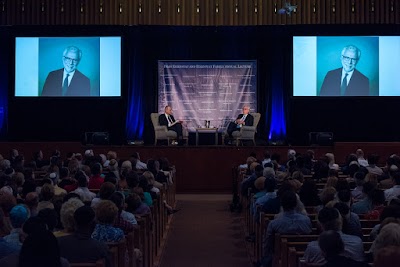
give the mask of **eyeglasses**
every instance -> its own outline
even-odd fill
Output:
[[[68,63],[72,63],[76,64],[80,61],[78,59],[74,59],[64,56],[64,60]]]
[[[355,63],[359,60],[356,58],[352,58],[342,55],[343,60],[348,62],[352,61],[350,62]]]

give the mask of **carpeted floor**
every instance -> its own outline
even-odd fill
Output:
[[[247,253],[239,215],[229,212],[229,204],[231,200],[231,196],[227,195],[177,195],[177,208],[182,209],[174,214],[163,254],[161,260],[160,267],[219,267],[223,266],[238,267],[247,267],[252,266]]]

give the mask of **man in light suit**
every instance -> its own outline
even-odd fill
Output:
[[[178,143],[174,143],[177,141],[172,142],[175,144],[183,145],[183,138],[182,121],[178,120],[175,120],[171,106],[166,106],[165,109],[165,113],[160,115],[159,116],[159,125],[162,126],[167,126],[168,130],[176,131],[177,135]]]
[[[320,90],[320,96],[369,96],[369,79],[359,71],[355,69],[357,64],[360,60],[361,52],[355,45],[350,45],[343,48],[341,55],[341,60],[342,68],[336,69],[328,72],[326,75]]]
[[[235,131],[239,131],[241,127],[245,125],[248,126],[253,126],[254,122],[254,118],[250,113],[249,115],[250,107],[248,106],[243,106],[242,111],[244,112],[243,113],[238,115],[237,119],[233,122],[232,122],[228,125],[227,132],[230,138],[232,138],[232,133]]]
[[[82,51],[78,48],[74,46],[68,46],[64,51],[62,60],[64,68],[50,72],[47,77],[43,88],[41,96],[90,96],[90,80],[83,74],[76,69],[82,57]]]

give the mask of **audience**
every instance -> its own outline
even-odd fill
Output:
[[[94,262],[98,259],[106,258],[106,265],[110,266],[108,249],[104,242],[118,242],[125,238],[124,234],[133,231],[141,215],[151,213],[152,200],[162,197],[163,183],[171,184],[174,171],[164,159],[156,160],[150,159],[147,164],[142,162],[138,153],[134,153],[128,160],[118,159],[116,153],[111,151],[105,156],[97,156],[90,150],[84,156],[70,152],[63,162],[59,151],[54,152],[49,161],[44,161],[42,151],[35,152],[34,163],[25,163],[24,156],[13,150],[9,159],[0,158],[0,266],[28,266],[27,262],[45,266],[67,266],[67,261],[62,256],[71,262]],[[357,214],[368,220],[380,220],[371,233],[371,239],[375,240],[371,249],[375,266],[390,266],[391,262],[386,262],[384,257],[400,257],[394,248],[400,248],[399,238],[400,196],[400,158],[396,155],[391,156],[383,170],[377,166],[379,157],[371,153],[365,161],[363,151],[359,148],[355,154],[348,156],[344,168],[340,169],[332,153],[327,153],[318,161],[314,160],[314,153],[299,154],[290,148],[286,165],[279,165],[279,155],[266,152],[261,166],[253,152],[244,167],[249,175],[241,185],[241,192],[245,197],[250,190],[254,195],[254,204],[251,208],[257,221],[259,215],[255,212],[258,205],[264,212],[277,214],[265,230],[264,251],[268,253],[262,262],[267,263],[271,261],[275,233],[296,234],[311,234],[311,222],[304,209],[304,204],[310,208],[319,206],[318,222],[322,231],[318,241],[313,241],[308,244],[304,257],[307,263],[329,266],[365,266],[360,219]],[[318,190],[316,182],[324,183],[325,187],[319,195]],[[44,177],[36,168],[42,168],[46,173]],[[163,198],[164,207],[173,210]],[[144,170],[143,175],[139,177],[136,170]],[[38,232],[43,237],[39,246]],[[37,178],[43,179],[39,188]],[[98,197],[88,189],[99,193]],[[343,178],[342,173],[347,173],[348,177]],[[122,163],[120,171],[117,163]]]

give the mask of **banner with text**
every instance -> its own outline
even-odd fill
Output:
[[[210,121],[210,126],[219,128],[220,131],[224,131],[230,121],[235,120],[238,114],[242,113],[242,107],[246,105],[250,106],[250,112],[257,112],[257,66],[256,61],[159,61],[158,66],[158,72],[159,76],[158,85],[159,89],[158,96],[158,108],[160,113],[163,113],[166,105],[171,105],[175,119],[184,120],[184,124],[191,133],[197,128],[201,128],[205,127],[205,121]]]

